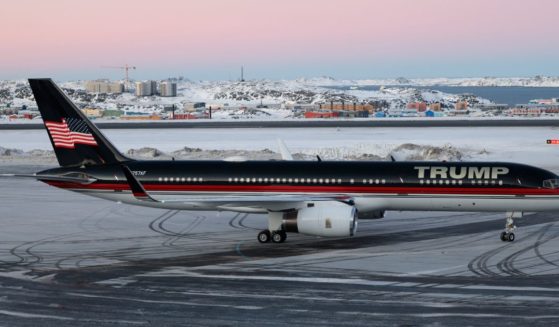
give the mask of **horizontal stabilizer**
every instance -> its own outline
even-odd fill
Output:
[[[66,182],[82,184],[86,185],[94,182],[98,179],[87,177],[83,177],[66,176],[54,175],[32,174],[0,174],[0,177],[28,178],[43,181],[53,181]]]

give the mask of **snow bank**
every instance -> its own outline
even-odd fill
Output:
[[[293,154],[294,160],[316,160],[317,155],[326,160],[359,160],[384,161],[391,160],[390,155],[399,160],[408,160],[459,161],[470,157],[468,152],[449,145],[439,146],[429,146],[406,143],[390,148],[361,147],[353,148],[316,148]],[[229,158],[243,158],[247,160],[281,160],[281,154],[268,149],[258,150],[205,150],[198,148],[185,147],[171,152],[164,152],[154,147],[143,147],[126,151],[126,155],[134,159],[149,160],[169,160],[173,159],[180,160],[225,160]],[[37,150],[25,151],[18,149],[8,149],[0,147],[0,164],[14,164],[19,163],[37,165],[56,165],[56,158],[52,150]]]
[[[54,151],[50,150],[42,150],[36,149],[28,151],[24,151],[20,149],[17,149],[0,147],[0,164],[18,164],[20,163],[30,165],[52,165],[57,163]]]
[[[461,161],[464,157],[464,153],[455,147],[450,145],[443,145],[443,147],[419,145],[407,143],[395,148],[392,153],[397,160],[418,160],[451,161]]]

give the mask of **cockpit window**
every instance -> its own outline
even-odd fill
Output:
[[[543,181],[543,187],[545,188],[554,189],[559,188],[559,179],[548,179]]]
[[[86,179],[90,178],[91,177],[82,172],[71,172],[61,175],[65,177],[79,178]]]

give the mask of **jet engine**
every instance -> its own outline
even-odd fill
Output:
[[[284,214],[282,229],[287,232],[292,232],[310,235],[333,237],[345,237],[352,236],[357,232],[358,218],[357,211],[354,206],[340,202],[334,201],[321,201],[317,202],[308,202],[305,207],[296,211],[289,212]]]

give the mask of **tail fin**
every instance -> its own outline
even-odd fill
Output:
[[[131,160],[121,154],[69,99],[55,84],[51,79],[28,79],[49,136],[60,166],[76,166],[115,163]]]

